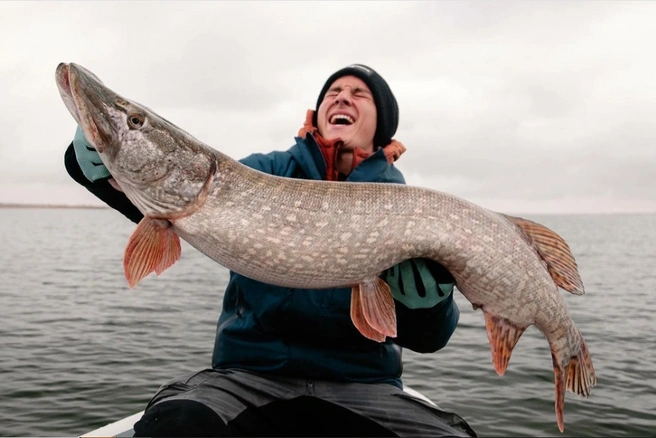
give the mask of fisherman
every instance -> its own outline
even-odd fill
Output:
[[[144,415],[133,427],[137,436],[477,436],[460,416],[445,411],[403,391],[402,375],[402,347],[421,353],[431,353],[444,348],[456,328],[460,313],[453,298],[454,279],[444,267],[429,259],[410,259],[380,274],[389,285],[395,301],[398,337],[380,343],[365,338],[354,326],[350,316],[351,287],[324,290],[292,289],[262,283],[231,272],[218,322],[211,368],[177,378],[163,385],[147,405]],[[330,76],[321,90],[314,110],[308,110],[305,121],[290,150],[253,154],[240,161],[247,166],[273,175],[303,179],[358,182],[405,183],[403,174],[393,165],[406,148],[393,138],[400,120],[397,102],[387,83],[377,72],[365,65],[353,64],[339,70]],[[79,128],[65,155],[65,166],[71,177],[100,199],[137,224],[144,216],[120,190]]]

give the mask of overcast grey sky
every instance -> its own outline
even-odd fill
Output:
[[[396,136],[408,149],[397,163],[409,183],[453,193],[491,209],[508,213],[656,211],[656,2],[508,2],[263,2],[4,2],[0,2],[0,155],[0,202],[98,204],[94,197],[68,177],[62,163],[63,153],[72,138],[76,125],[59,97],[53,75],[59,62],[76,62],[91,70],[116,92],[150,107],[197,138],[237,159],[250,153],[287,149],[330,73],[355,61],[373,67],[388,81],[400,104],[400,125]]]

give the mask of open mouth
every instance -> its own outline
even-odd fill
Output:
[[[329,122],[334,125],[350,125],[354,123],[355,121],[352,117],[346,114],[338,114],[340,113],[336,114],[331,117]]]

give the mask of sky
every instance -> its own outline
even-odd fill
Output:
[[[319,2],[315,1],[153,2],[22,2],[0,1],[0,203],[36,203],[78,205],[103,205],[69,177],[63,166],[63,156],[77,126],[58,95],[54,74],[59,62],[73,62],[88,68],[117,93],[145,105],[210,146],[238,159],[252,153],[288,149],[328,76],[351,63],[363,63],[377,70],[388,82],[400,105],[400,123],[395,137],[408,148],[396,164],[409,184],[451,193],[496,211],[508,213],[591,213],[656,212],[656,25],[656,2],[603,1],[527,1]]]

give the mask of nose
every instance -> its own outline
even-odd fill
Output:
[[[352,101],[352,97],[351,90],[349,87],[344,87],[338,94],[335,98],[334,103],[338,104],[342,103],[346,105],[351,105]]]

